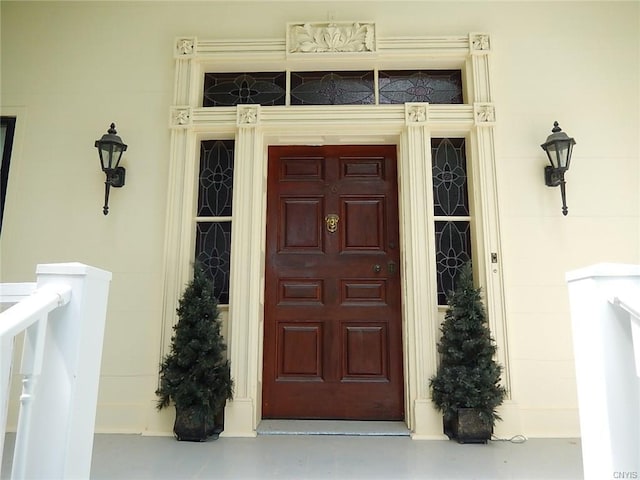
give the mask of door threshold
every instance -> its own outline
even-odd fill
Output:
[[[258,426],[257,431],[257,435],[314,435],[357,436],[383,436],[406,437],[410,437],[410,432],[405,423],[401,421],[358,421],[336,420],[262,420]]]

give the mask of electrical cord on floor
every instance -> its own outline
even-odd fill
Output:
[[[508,442],[518,444],[524,443],[529,439],[524,435],[519,434],[514,436],[510,438],[500,438],[494,435],[493,434],[490,440],[492,441],[501,442]]]

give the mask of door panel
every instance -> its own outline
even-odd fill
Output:
[[[321,215],[323,208],[322,198],[304,197],[282,197],[280,201],[281,219],[280,225],[281,233],[281,244],[279,248],[279,253],[301,253],[322,252],[323,248],[322,224]]]
[[[263,393],[263,418],[382,419],[388,420],[404,418],[400,297],[399,245],[395,146],[296,146],[292,147],[270,147],[268,172]]]
[[[385,223],[384,207],[385,201],[384,197],[348,196],[340,196],[342,217],[344,219],[343,240],[341,247],[341,253],[347,252],[354,253],[366,251],[371,252],[375,251],[383,253],[385,249],[384,242]]]

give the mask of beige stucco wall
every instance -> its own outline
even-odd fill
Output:
[[[97,431],[170,431],[170,411],[159,418],[153,407],[161,340],[163,257],[169,149],[168,111],[172,102],[174,73],[173,42],[180,35],[208,38],[282,38],[288,21],[375,20],[380,36],[463,34],[488,31],[492,39],[491,67],[496,116],[496,144],[512,390],[512,400],[505,408],[505,431],[535,436],[574,436],[579,434],[568,300],[564,272],[601,261],[640,263],[640,27],[640,5],[636,2],[349,2],[71,2],[1,2],[1,104],[4,114],[18,114],[18,137],[12,165],[0,245],[0,281],[33,281],[36,263],[79,261],[113,271],[97,420]],[[577,141],[571,170],[567,175],[569,217],[561,216],[559,191],[544,186],[542,170],[546,162],[540,147],[555,120]],[[102,216],[103,181],[94,144],[113,120],[128,148],[123,163],[127,168],[127,186],[112,191],[109,216]]]

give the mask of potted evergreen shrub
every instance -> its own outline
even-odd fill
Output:
[[[500,419],[496,410],[506,396],[506,390],[499,384],[502,368],[494,359],[496,347],[487,324],[485,309],[481,300],[480,288],[474,288],[471,264],[467,263],[461,271],[456,283],[456,290],[448,294],[448,309],[441,327],[442,336],[438,344],[440,363],[436,374],[430,380],[433,401],[437,409],[443,413],[444,434],[461,443],[485,443],[491,438],[495,421]]]
[[[203,441],[210,437],[216,438],[220,430],[216,428],[215,418],[221,413],[227,399],[232,399],[232,385],[229,362],[225,357],[226,346],[222,334],[217,300],[214,295],[213,283],[200,268],[196,266],[193,279],[187,286],[177,308],[178,321],[174,328],[170,350],[163,360],[160,367],[160,385],[156,392],[158,398],[157,409],[162,409],[174,403],[176,411],[174,432],[178,440],[195,441]]]

